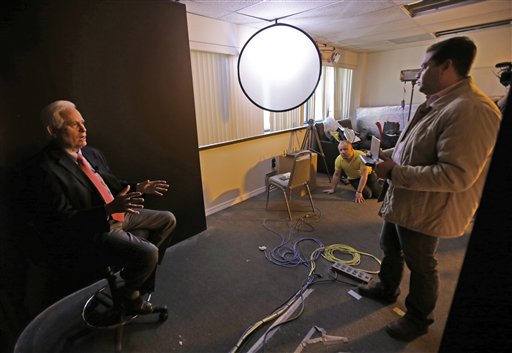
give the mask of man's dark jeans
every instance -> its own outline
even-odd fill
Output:
[[[429,326],[433,321],[433,312],[438,296],[439,277],[437,269],[437,260],[435,256],[439,242],[438,238],[414,231],[389,222],[385,221],[381,231],[380,246],[384,253],[379,277],[385,290],[394,293],[399,287],[402,277],[405,262],[411,272],[409,290],[405,303],[407,310],[405,317],[423,326]]]

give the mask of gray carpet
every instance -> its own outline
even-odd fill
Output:
[[[305,264],[288,268],[269,262],[260,247],[264,246],[269,250],[280,244],[282,237],[290,237],[291,243],[301,238],[316,238],[325,245],[342,244],[381,258],[379,234],[382,221],[377,213],[380,204],[371,199],[361,205],[352,202],[353,192],[350,186],[339,186],[336,194],[330,196],[321,192],[329,183],[325,175],[319,174],[316,188],[313,192],[317,216],[310,216],[308,198],[295,198],[292,204],[294,220],[289,226],[282,194],[271,192],[270,210],[265,210],[265,193],[208,217],[208,230],[169,248],[158,273],[157,287],[152,302],[168,305],[170,318],[164,323],[157,323],[157,317],[139,317],[124,328],[123,352],[137,352],[226,353],[231,351],[247,328],[267,317],[300,289],[309,272]],[[435,311],[436,320],[427,334],[409,343],[399,342],[389,337],[384,330],[385,324],[399,317],[397,308],[403,310],[409,273],[406,269],[399,301],[395,305],[384,306],[366,298],[357,299],[348,294],[349,289],[355,289],[355,282],[343,276],[338,276],[336,282],[330,271],[331,263],[321,257],[316,261],[318,277],[302,301],[298,299],[297,310],[287,312],[291,321],[277,327],[268,333],[264,346],[256,350],[258,341],[273,322],[263,324],[245,339],[237,352],[294,352],[312,327],[317,326],[334,338],[345,337],[347,342],[336,341],[332,344],[314,343],[304,347],[301,353],[374,352],[437,352],[439,347],[469,237],[441,241],[438,257],[441,280],[439,301]],[[97,331],[71,343],[62,339],[80,326],[79,308],[87,296],[83,292],[73,295],[44,313],[26,330],[23,343],[27,347],[38,347],[38,351],[27,348],[23,352],[56,352],[56,347],[67,353],[90,352],[114,352],[114,331]],[[62,322],[62,336],[58,340],[60,344],[45,338],[44,331],[57,329],[44,323]],[[299,248],[307,258],[318,245],[312,241],[302,241]],[[362,256],[360,268],[378,270],[378,264],[368,256]],[[344,260],[351,260],[351,255],[337,251],[336,256]],[[318,331],[312,338],[322,337]]]

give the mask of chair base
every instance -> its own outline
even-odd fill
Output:
[[[268,182],[266,189],[266,209],[268,209],[269,203],[270,192],[274,189],[280,189],[283,194],[288,214],[289,220],[289,222],[293,220],[290,206],[291,196],[292,190],[289,190],[290,194],[290,200],[289,202],[288,197],[286,191],[287,189],[281,187],[281,186],[269,183]],[[306,183],[302,186],[304,186],[307,192],[307,194],[309,198],[310,205],[313,213],[315,213],[315,209],[310,189],[308,183]]]
[[[290,221],[292,221],[292,217],[287,192],[290,194],[290,200],[291,200],[293,189],[305,188],[307,192],[312,210],[313,213],[315,210],[309,184],[311,173],[311,158],[312,154],[310,150],[302,150],[295,154],[295,156],[291,172],[282,173],[269,177],[266,182],[266,209],[268,209],[269,195],[272,188],[277,188],[281,190],[285,200]]]
[[[92,296],[87,301],[82,311],[82,318],[88,327],[96,329],[112,329],[122,325],[124,325],[138,317],[138,315],[126,315],[121,307],[114,300],[108,289],[108,285],[99,290]],[[155,314],[159,314],[159,322],[165,321],[168,317],[168,311],[166,306],[156,306],[151,313],[150,313],[144,315]],[[145,295],[145,300],[150,301],[151,297],[151,293]]]
[[[125,314],[124,309],[115,295],[111,294],[112,285],[106,285],[94,293],[86,302],[82,310],[82,321],[86,324],[86,328],[68,338],[69,341],[74,341],[88,334],[97,329],[115,329],[115,352],[122,352],[122,339],[124,326],[139,316],[146,315],[158,314],[158,322],[163,322],[167,320],[168,316],[168,311],[167,306],[155,306],[152,312],[146,314],[130,315]],[[149,301],[151,298],[151,293],[144,294],[144,300]]]

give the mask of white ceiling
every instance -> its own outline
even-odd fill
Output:
[[[176,0],[186,5],[187,12],[226,22],[243,25],[260,29],[276,22],[288,24],[298,27],[307,33],[320,44],[362,52],[368,52],[422,45],[435,38],[433,32],[508,19],[512,18],[512,0],[488,0],[410,18],[400,6],[413,1],[387,0],[340,0],[336,1],[318,0],[248,0],[244,1],[224,0]]]

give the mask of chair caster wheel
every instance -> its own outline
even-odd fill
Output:
[[[162,307],[160,307],[156,310],[159,312],[159,322],[162,322],[167,320],[168,318],[168,311],[166,306]]]

